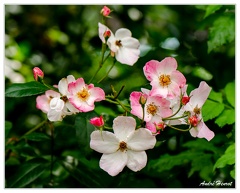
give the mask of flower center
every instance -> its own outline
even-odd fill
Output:
[[[159,79],[159,84],[164,87],[170,85],[168,84],[172,84],[171,83],[170,75],[166,75],[164,74],[160,76]]]
[[[194,113],[196,114],[200,114],[200,107],[199,109],[197,105],[193,110]]]
[[[85,88],[82,89],[82,90],[77,93],[78,99],[79,97],[82,101],[86,101],[89,97],[90,95],[87,89]]]
[[[127,143],[123,141],[121,141],[119,145],[119,147],[120,151],[124,152],[127,148]]]
[[[116,46],[121,47],[122,46],[121,41],[122,40],[118,40],[115,42]]]
[[[67,96],[62,96],[61,99],[66,103],[68,100]]]
[[[196,127],[198,125],[199,121],[197,117],[197,116],[194,115],[194,116],[188,118],[188,121],[191,126]]]
[[[158,108],[157,107],[157,106],[152,103],[147,105],[147,110],[148,114],[150,114],[154,116],[156,113]]]

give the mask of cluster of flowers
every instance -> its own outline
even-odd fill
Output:
[[[105,99],[105,92],[100,88],[96,87],[92,84],[86,85],[83,78],[79,78],[76,80],[71,74],[66,78],[62,78],[59,82],[55,87],[59,91],[50,90],[46,91],[44,95],[38,96],[36,99],[36,107],[46,113],[49,120],[52,121],[61,121],[66,115],[70,115],[75,114],[81,112],[88,112],[94,110],[95,106],[94,103]],[[41,73],[39,68],[35,67],[34,72],[39,71]],[[36,74],[35,77],[39,77]]]
[[[160,61],[152,60],[146,63],[143,69],[144,74],[152,87],[151,91],[143,87],[141,91],[134,91],[130,94],[131,116],[118,116],[113,121],[112,132],[104,130],[104,121],[102,116],[92,118],[89,122],[98,129],[91,133],[90,147],[94,150],[103,154],[100,160],[100,167],[112,176],[119,174],[126,166],[133,171],[138,171],[145,167],[147,163],[147,155],[145,150],[154,148],[156,141],[156,136],[167,127],[177,129],[176,125],[187,125],[188,129],[183,131],[190,131],[192,137],[205,138],[209,141],[214,137],[214,133],[204,124],[202,117],[201,108],[205,102],[211,90],[207,83],[202,81],[198,88],[194,89],[188,97],[186,90],[187,90],[186,79],[182,73],[177,70],[177,61],[172,57],[168,57]],[[92,84],[87,85],[82,77],[76,80],[71,74],[65,78],[63,78],[50,90],[46,91],[44,95],[38,96],[36,100],[36,107],[46,113],[49,121],[61,121],[65,116],[83,112],[93,111],[95,107],[94,103],[105,100],[105,92],[100,88],[96,87]],[[130,30],[124,28],[118,29],[114,35],[108,27],[98,22],[99,37],[102,41],[103,45],[107,45],[110,50],[111,56],[115,58],[118,62],[132,66],[138,60],[140,52],[139,48],[140,44],[138,40],[132,37]],[[33,70],[35,80],[43,79],[44,73],[36,66]],[[112,10],[105,6],[101,11],[104,17],[108,17]],[[141,125],[137,126],[134,116],[141,120]]]

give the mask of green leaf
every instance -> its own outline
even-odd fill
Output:
[[[222,168],[226,166],[227,165],[233,165],[235,162],[235,143],[232,144],[227,148],[225,152],[216,162],[213,168],[214,171],[217,168]]]
[[[226,94],[227,101],[234,107],[235,107],[235,82],[229,82],[224,89]]]
[[[203,120],[206,121],[214,118],[221,114],[224,109],[224,104],[220,103],[207,99],[205,103],[202,108],[202,112]]]
[[[216,154],[219,154],[221,151],[211,143],[210,143],[207,141],[203,139],[197,139],[189,141],[182,145],[184,146],[182,147],[186,147],[193,150],[194,151],[211,151]]]
[[[216,125],[217,123],[219,127],[222,127],[227,124],[229,125],[235,123],[235,110],[231,109],[225,109],[218,117],[215,121]]]
[[[214,13],[222,7],[222,5],[208,5],[206,8],[206,12],[204,16],[204,18],[205,18]]]
[[[12,177],[8,182],[7,180],[7,187],[12,188],[20,188],[25,187],[29,184],[34,181],[46,170],[48,166],[48,162],[46,160],[35,158],[37,159],[33,159],[26,162],[22,165],[20,167]]]
[[[6,139],[12,127],[12,123],[9,121],[5,121],[5,137]]]
[[[35,81],[30,81],[32,82],[22,83],[15,83],[8,87],[5,92],[5,96],[8,97],[23,97],[35,95],[43,93],[48,90],[50,89],[44,85],[40,83]]]
[[[204,68],[199,66],[197,68],[196,66],[193,70],[193,75],[207,81],[211,80],[213,77],[213,75]]]
[[[78,141],[80,145],[80,146],[85,148],[85,150],[90,151],[90,137],[91,133],[95,130],[95,127],[89,122],[90,118],[97,116],[98,116],[95,112],[91,112],[89,113],[81,113],[77,115],[75,120],[75,124],[74,126],[76,130],[76,134]]]
[[[228,43],[232,42],[235,38],[235,20],[234,18],[227,15],[228,16],[222,16],[218,18],[214,21],[213,25],[210,29],[209,33],[208,48],[208,53],[225,44]]]
[[[190,152],[183,152],[177,155],[170,155],[166,154],[160,157],[159,159],[155,160],[150,160],[148,166],[149,169],[152,169],[158,172],[163,172],[163,171],[172,169],[173,167],[183,165],[189,163],[189,162],[197,157],[202,156],[202,152],[192,152],[188,151]]]
[[[220,103],[224,102],[223,101],[222,93],[220,92],[216,92],[212,89],[210,93],[208,98],[211,99]]]
[[[34,132],[30,134],[24,136],[25,138],[31,141],[41,141],[50,140],[51,139],[50,136],[47,135],[43,133]]]
[[[234,168],[230,173],[231,177],[235,179],[235,166]]]

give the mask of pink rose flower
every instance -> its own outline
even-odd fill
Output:
[[[180,96],[181,91],[180,87],[181,88],[186,84],[186,80],[183,74],[177,70],[177,63],[175,59],[171,57],[167,57],[160,62],[155,60],[152,60],[146,63],[143,69],[146,77],[150,82],[152,86],[151,95],[158,95],[164,98],[168,98],[167,97],[171,99],[175,97]]]
[[[77,80],[68,84],[68,89],[69,93],[68,98],[70,103],[77,109],[81,112],[85,112],[92,111],[95,107],[94,102],[96,102],[101,101],[105,99],[105,95],[104,91],[100,88],[96,87],[95,88],[93,84],[86,85],[83,78],[78,78]]]
[[[190,130],[190,134],[194,137],[202,138],[206,138],[209,141],[213,138],[215,134],[207,127],[203,121],[202,116],[201,109],[203,105],[207,99],[210,93],[211,89],[205,81],[201,81],[199,87],[190,92],[190,99],[188,103],[184,106],[184,110],[190,112],[190,115],[188,119],[188,123],[193,127]]]

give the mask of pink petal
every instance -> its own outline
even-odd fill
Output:
[[[136,123],[135,119],[131,117],[121,116],[119,116],[113,120],[113,129],[116,136],[119,140],[120,141],[125,141],[126,143],[127,138],[131,136],[134,132],[135,131]]]
[[[49,102],[50,104],[50,99],[45,95],[39,95],[41,96],[37,96],[36,101],[36,108],[41,110],[45,113],[47,113],[49,111],[50,107]]]
[[[128,160],[127,153],[119,151],[116,152],[111,154],[103,154],[100,160],[100,168],[101,168],[107,172],[108,172],[109,175],[114,176],[118,175],[123,169],[126,165]]]
[[[80,100],[77,96],[72,96],[74,97],[69,98],[69,102],[77,109],[82,112],[88,112],[93,110],[95,106],[94,105],[94,104],[91,106],[86,102]]]
[[[70,95],[74,95],[78,92],[82,90],[85,86],[85,83],[83,78],[78,78],[77,80],[68,84],[68,90],[70,94]]]
[[[131,93],[130,96],[131,112],[134,115],[140,118],[140,120],[143,116],[143,110],[141,104],[139,102],[140,98],[142,94],[141,92],[135,92],[135,91]]]
[[[144,128],[140,128],[135,131],[135,132],[129,140],[127,141],[127,145],[130,150],[137,151],[141,151],[149,149],[151,149],[155,146],[156,142],[156,139],[148,129]]]
[[[103,89],[96,87],[89,89],[89,93],[91,98],[95,100],[93,101],[100,101],[105,100],[105,93]]]
[[[171,57],[167,57],[162,60],[162,61],[158,63],[157,67],[157,71],[159,75],[162,74],[170,75],[171,73],[177,69],[177,60],[176,62],[175,58]]]
[[[135,172],[139,171],[145,167],[147,163],[147,155],[145,151],[136,152],[131,150],[128,150],[127,152],[128,156],[128,160],[127,165],[128,168]]]
[[[102,131],[97,130],[92,132],[90,137],[91,139],[90,143],[90,147],[94,150],[100,153],[107,153],[107,154],[116,152],[118,150],[119,146],[119,141],[113,133],[106,131]]]
[[[209,87],[207,83],[205,81],[201,81],[199,87],[195,89],[192,91],[191,92],[189,96],[191,97],[189,103],[191,103],[194,108],[197,106],[199,107],[197,108],[201,108],[207,99],[211,91],[211,87]]]
[[[177,83],[177,85],[181,88],[185,86],[186,84],[186,79],[182,73],[176,70],[177,71],[173,71],[171,74],[171,81]]]
[[[111,33],[112,34],[111,30],[106,26],[100,23],[98,23],[98,27],[99,37],[102,41],[104,43],[106,43],[105,36],[104,38],[104,33],[109,30]]]
[[[157,71],[157,67],[159,63],[160,62],[156,60],[152,60],[148,62],[147,62],[143,68],[144,74],[147,79],[147,80],[151,81],[155,79],[156,80],[158,80],[159,73],[158,75]]]
[[[215,136],[214,132],[209,129],[202,120],[198,125],[198,127],[197,125],[199,131],[197,137],[201,138],[205,138],[209,141]]]

